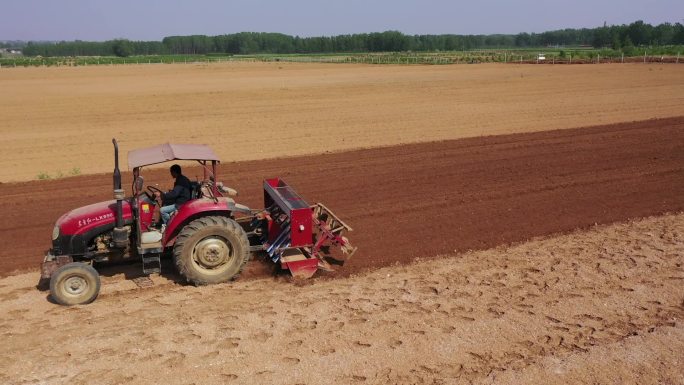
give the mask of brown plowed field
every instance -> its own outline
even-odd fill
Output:
[[[76,168],[83,174],[109,172],[111,167],[109,138],[116,135],[124,151],[166,141],[181,143],[211,143],[223,160],[241,161],[469,137],[539,131],[680,116],[684,102],[684,65],[647,64],[611,64],[588,66],[540,66],[495,64],[446,66],[379,66],[338,64],[226,63],[207,65],[156,65],[2,69],[0,79],[0,183],[36,179],[39,174],[68,174]]]
[[[242,192],[240,201],[252,207],[260,207],[261,179],[280,175],[311,202],[323,201],[356,230],[349,236],[361,250],[340,272],[350,274],[368,268],[471,249],[484,249],[500,244],[527,240],[532,237],[631,218],[684,210],[684,117],[587,128],[476,138],[390,147],[314,156],[223,164],[221,172],[224,181]],[[59,180],[0,185],[4,215],[0,230],[0,272],[6,274],[14,270],[36,267],[48,246],[53,223],[63,212],[82,205],[109,198],[111,194],[111,175],[103,174]],[[170,181],[165,169],[146,173],[148,183]],[[192,177],[196,172],[190,169],[186,174]],[[99,157],[111,159],[109,152]],[[126,173],[124,180],[129,184],[130,176]]]

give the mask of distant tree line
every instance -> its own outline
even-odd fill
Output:
[[[598,28],[568,29],[536,33],[481,35],[408,35],[395,31],[322,37],[301,37],[275,33],[262,33],[246,32],[215,36],[198,35],[165,37],[162,41],[132,41],[121,39],[99,42],[77,41],[50,43],[39,43],[29,42],[24,48],[24,55],[32,56],[112,56],[186,54],[245,54],[338,53],[417,51],[448,51],[484,48],[515,48],[553,46],[592,46],[598,48],[608,47],[618,49],[649,45],[684,45],[684,26],[680,23],[665,23],[655,26],[639,21],[626,25],[603,26]]]
[[[118,39],[102,42],[80,41],[65,41],[54,43],[39,43],[29,42],[23,49],[23,54],[27,56],[43,56],[47,57],[56,56],[116,56],[125,57],[133,55],[155,55],[172,53],[161,42],[155,41],[131,41],[124,39]]]
[[[594,47],[609,47],[617,50],[637,46],[654,46],[677,45],[684,44],[684,26],[680,23],[673,24],[665,23],[655,26],[639,21],[627,25],[605,26],[593,29],[593,33],[591,43]]]

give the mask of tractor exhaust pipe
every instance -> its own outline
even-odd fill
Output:
[[[122,186],[121,179],[121,175],[119,167],[118,144],[115,138],[113,138],[112,142],[114,146],[114,160],[115,166],[113,174],[113,194],[116,201],[115,215],[116,217],[115,227],[113,230],[113,235],[112,240],[115,247],[124,248],[128,246],[128,229],[124,228],[123,213],[123,200],[125,196],[125,191],[120,187]]]

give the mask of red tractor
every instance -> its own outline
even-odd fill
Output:
[[[113,177],[114,199],[75,209],[61,216],[56,222],[52,236],[52,247],[48,252],[41,267],[41,279],[49,280],[51,297],[59,304],[72,305],[90,303],[97,297],[100,287],[100,279],[93,263],[129,260],[141,262],[143,274],[160,273],[162,254],[171,254],[177,270],[188,282],[198,285],[222,283],[237,278],[253,252],[263,252],[275,263],[288,270],[296,277],[309,278],[319,269],[327,269],[331,266],[326,262],[331,246],[338,246],[349,258],[356,251],[343,234],[352,229],[321,204],[309,205],[292,188],[279,178],[264,180],[264,209],[253,210],[234,201],[235,191],[225,187],[218,181],[217,170],[218,158],[209,147],[202,145],[166,144],[128,152],[128,164],[133,173],[132,196],[126,197],[121,184],[117,142],[113,138],[115,165]],[[193,160],[198,162],[204,170],[204,180],[192,183],[192,199],[178,208],[165,227],[157,228],[154,222],[154,210],[162,204],[155,197],[156,187],[149,186],[145,189],[141,172],[143,167],[175,160]]]

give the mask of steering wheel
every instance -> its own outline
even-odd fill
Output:
[[[160,200],[161,198],[161,194],[163,194],[163,191],[158,188],[151,186],[146,186],[146,190],[145,193],[150,200],[155,201],[156,201],[155,193],[157,192],[160,193]]]

